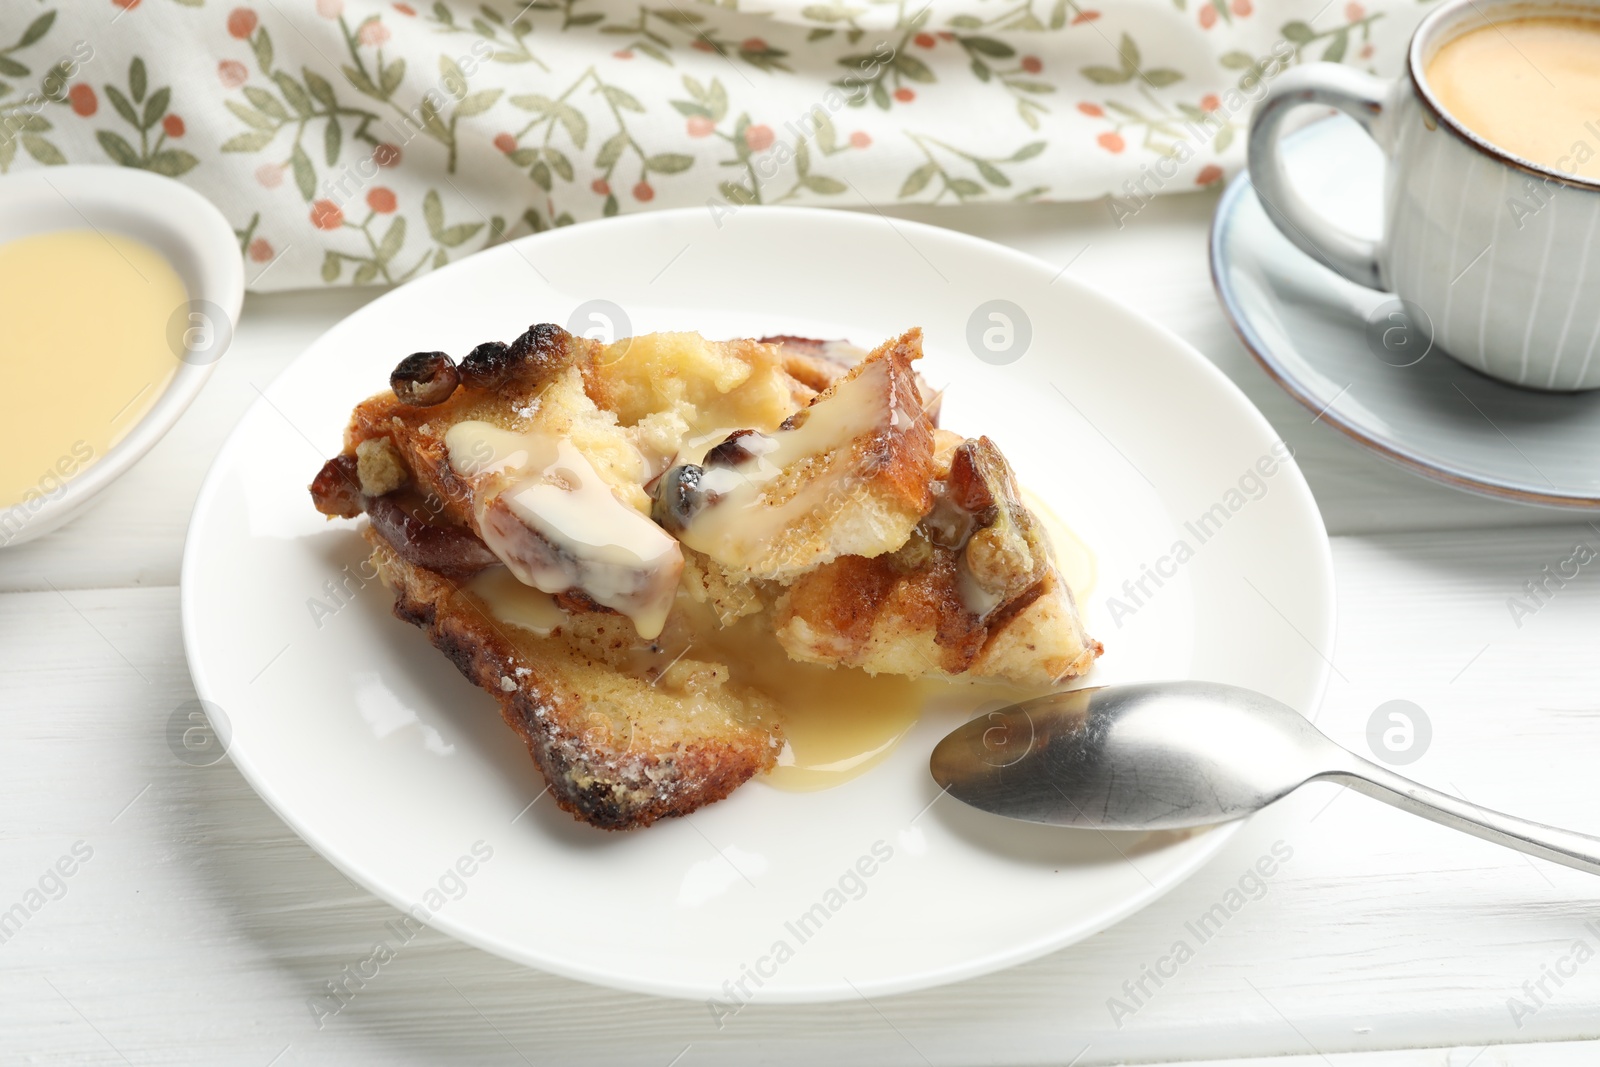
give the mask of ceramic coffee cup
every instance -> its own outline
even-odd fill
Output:
[[[1289,240],[1330,269],[1358,284],[1399,295],[1406,310],[1395,318],[1400,341],[1422,351],[1429,345],[1496,379],[1540,390],[1576,390],[1600,387],[1600,256],[1589,253],[1600,232],[1600,182],[1523,159],[1487,141],[1447,113],[1425,78],[1428,63],[1441,45],[1477,27],[1540,16],[1600,20],[1600,2],[1530,3],[1525,0],[1450,0],[1424,18],[1410,42],[1404,75],[1388,83],[1338,64],[1314,63],[1286,72],[1272,85],[1253,116],[1248,151],[1251,180],[1268,215]],[[1376,242],[1345,231],[1314,211],[1289,182],[1279,147],[1284,120],[1295,106],[1330,105],[1355,118],[1383,150],[1387,168],[1383,234]],[[1583,128],[1572,130],[1574,153],[1600,154],[1599,113]]]

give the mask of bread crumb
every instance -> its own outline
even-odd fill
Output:
[[[404,485],[409,476],[389,437],[367,438],[358,443],[356,450],[357,458],[357,470],[362,492],[369,496],[382,496]]]

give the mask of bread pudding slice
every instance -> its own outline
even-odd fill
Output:
[[[464,676],[497,698],[504,721],[520,736],[561,808],[604,829],[629,829],[688,812],[723,797],[756,773],[772,768],[780,748],[777,705],[764,693],[731,682],[728,667],[693,655],[692,637],[676,619],[656,641],[641,644],[628,619],[612,612],[563,610],[553,598],[537,599],[533,590],[511,594],[535,602],[505,611],[506,586],[521,585],[502,568],[493,566],[470,581],[412,563],[395,550],[374,525],[365,531],[379,576],[395,593],[394,615],[421,628]]]
[[[857,360],[847,346],[787,337],[713,342],[694,334],[654,334],[605,344],[541,323],[510,344],[482,344],[458,363],[442,353],[417,353],[397,365],[388,390],[355,407],[341,454],[324,465],[310,488],[317,508],[331,517],[367,516],[375,566],[396,593],[395,615],[422,628],[464,675],[497,698],[505,721],[523,738],[559,806],[596,826],[622,830],[693,811],[775,765],[784,743],[782,695],[742,683],[714,649],[735,647],[707,629],[763,635],[796,661],[917,678],[1002,680],[1039,688],[1086,671],[1101,648],[1084,633],[1071,596],[999,450],[986,437],[970,441],[936,428],[936,400],[915,372],[922,336],[914,329]]]
[[[875,557],[903,546],[932,503],[933,432],[911,364],[920,354],[920,331],[913,331],[880,347],[773,429],[738,428],[701,454],[696,462],[678,463],[666,472],[656,490],[653,517],[686,547],[706,555],[725,572],[745,580],[788,581],[843,556]]]
[[[1009,466],[989,437],[965,440],[945,434],[932,508],[899,549],[875,557],[845,556],[801,575],[779,595],[773,610],[776,637],[793,659],[902,675],[998,680],[1043,687],[1085,673],[1102,650],[1081,625],[1071,591],[1054,565],[1052,550],[1037,520],[1023,504]]]

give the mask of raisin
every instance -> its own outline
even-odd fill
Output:
[[[508,381],[515,368],[515,360],[508,345],[502,342],[492,341],[478,345],[462,360],[459,370],[460,380],[470,387],[493,390],[497,389]]]
[[[754,436],[759,437],[754,430],[744,429],[733,432],[723,441],[708,451],[702,461],[702,466],[707,468],[718,467],[735,468],[756,458],[757,454],[748,447],[743,439]]]
[[[653,496],[652,519],[666,531],[676,534],[680,533],[705,504],[705,496],[698,487],[704,470],[695,464],[681,464],[670,469],[658,480]]]
[[[434,406],[447,400],[458,386],[460,379],[455,363],[445,352],[417,352],[400,361],[390,376],[390,384],[396,396],[401,402],[410,406],[423,407]]]

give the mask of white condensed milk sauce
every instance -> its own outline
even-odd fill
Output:
[[[647,517],[621,501],[591,463],[571,441],[541,432],[515,433],[481,421],[463,421],[447,430],[446,443],[452,468],[473,484],[475,516],[486,544],[520,582],[550,595],[576,590],[630,618],[642,639],[659,636],[674,601],[683,566],[679,543]]]
[[[921,682],[888,674],[873,676],[854,668],[833,668],[791,660],[768,628],[749,618],[720,629],[711,613],[686,594],[679,604],[691,617],[709,658],[728,664],[734,682],[752,686],[779,702],[785,741],[774,770],[760,780],[772,786],[791,791],[811,791],[828,788],[861,774],[886,758],[919,718],[928,700],[947,684]]]
[[[882,402],[888,391],[889,364],[881,360],[866,365],[855,378],[839,383],[826,400],[804,410],[799,425],[767,434],[753,433],[741,437],[738,443],[755,458],[735,468],[713,467],[704,469],[698,488],[716,503],[701,509],[680,533],[683,543],[730,567],[744,569],[778,538],[781,531],[817,509],[817,497],[831,491],[827,484],[804,488],[779,503],[762,503],[763,494],[787,469],[801,460],[826,454],[851,441],[888,426],[891,420],[903,416],[898,408],[891,412]],[[698,462],[699,456],[681,458]]]
[[[53,495],[68,479],[104,456],[152,408],[181,364],[168,342],[168,323],[189,298],[181,279],[163,256],[136,240],[115,233],[84,230],[31,235],[0,245],[0,318],[4,331],[0,357],[6,385],[6,411],[0,423],[0,510]]]
[[[481,571],[467,583],[466,589],[484,603],[492,616],[499,620],[529,631],[541,637],[548,637],[566,619],[566,613],[556,602],[552,595],[524,584],[505,567],[494,566]]]

